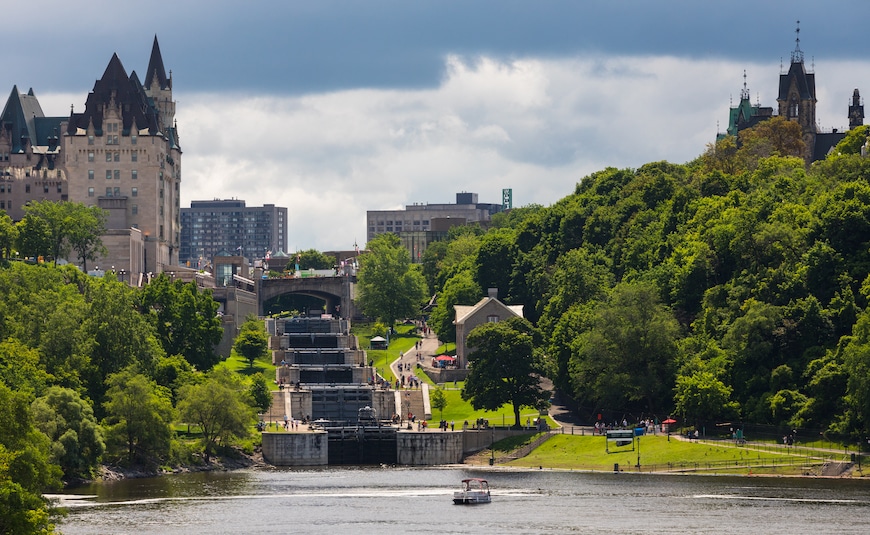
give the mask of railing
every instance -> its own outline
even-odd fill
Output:
[[[536,448],[551,438],[559,430],[550,430],[543,433],[531,442],[520,447],[508,454],[504,456],[496,458],[495,463],[503,463],[519,459],[527,455]]]
[[[834,459],[821,459],[817,457],[790,457],[780,458],[772,457],[767,458],[698,462],[672,462],[664,464],[642,464],[638,470],[649,472],[684,472],[717,471],[729,469],[741,469],[791,467],[798,466],[803,467],[803,472],[808,475],[819,475],[824,467]]]

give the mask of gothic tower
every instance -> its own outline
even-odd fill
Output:
[[[816,121],[816,101],[815,78],[814,73],[808,73],[805,68],[803,52],[800,50],[799,25],[796,31],[796,48],[791,54],[791,63],[787,74],[780,74],[778,104],[778,114],[799,124],[803,132],[803,139],[807,147],[807,156],[808,162],[814,151],[817,130]]]
[[[852,129],[863,125],[864,113],[864,108],[861,99],[859,89],[854,89],[851,103],[849,107],[848,115],[849,119],[849,128]]]

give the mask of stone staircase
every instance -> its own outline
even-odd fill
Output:
[[[428,385],[424,384],[420,389],[401,389],[395,392],[396,399],[397,411],[401,410],[401,415],[407,418],[407,413],[411,412],[419,419],[431,419],[431,409],[429,409],[428,396]]]
[[[265,423],[277,422],[281,425],[283,425],[284,417],[285,413],[288,417],[291,413],[290,408],[285,405],[287,402],[283,391],[272,391],[272,404],[269,410],[261,416]]]

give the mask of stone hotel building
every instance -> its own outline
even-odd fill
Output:
[[[25,205],[32,200],[73,201],[103,208],[109,213],[108,232],[102,237],[109,254],[93,264],[108,269],[123,270],[135,277],[137,273],[161,272],[179,263],[181,152],[176,125],[171,76],[167,76],[156,36],[144,80],[133,71],[128,75],[117,55],[113,55],[104,73],[86,99],[83,112],[71,110],[68,116],[45,116],[32,89],[24,95],[14,86],[0,116],[0,207],[16,221],[23,217]]]

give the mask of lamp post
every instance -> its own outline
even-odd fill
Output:
[[[639,471],[641,466],[640,461],[640,447],[641,437],[639,434],[637,437],[636,435],[637,445],[637,463],[636,467]]]
[[[491,456],[489,464],[492,466],[494,465],[494,427],[491,427]]]

